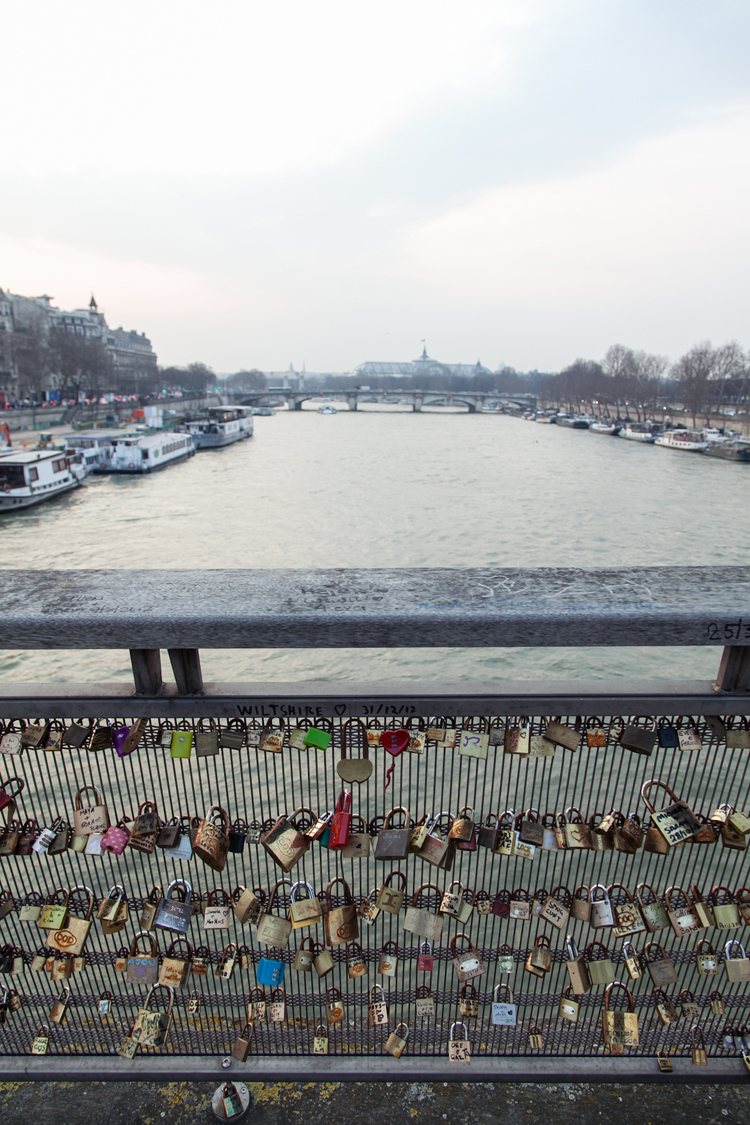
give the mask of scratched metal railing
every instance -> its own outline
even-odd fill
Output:
[[[721,588],[720,603],[711,604],[703,572],[695,575],[695,628],[685,629],[686,607],[656,606],[645,623],[653,643],[674,643],[676,619],[687,644],[740,620],[724,653],[716,683],[590,684],[204,685],[197,650],[186,645],[191,638],[205,642],[209,626],[192,621],[150,622],[148,606],[138,622],[109,621],[108,644],[89,622],[79,647],[118,647],[129,628],[136,685],[4,685],[0,702],[5,731],[20,720],[87,716],[115,727],[145,716],[149,723],[137,751],[122,760],[112,751],[26,749],[20,757],[0,758],[4,776],[24,777],[18,816],[46,826],[59,814],[72,822],[75,792],[85,784],[98,786],[114,823],[153,799],[161,818],[202,815],[215,802],[235,818],[264,825],[302,805],[320,814],[333,807],[343,784],[337,774],[344,722],[359,715],[373,728],[446,724],[458,731],[484,717],[491,735],[486,759],[467,758],[427,737],[422,754],[405,752],[395,761],[372,748],[373,774],[353,793],[353,811],[374,827],[395,806],[406,806],[414,817],[473,807],[477,823],[508,810],[560,814],[573,805],[587,817],[614,808],[644,816],[641,785],[658,777],[706,817],[723,803],[748,810],[748,752],[728,746],[723,730],[740,727],[749,711],[741,621],[750,618],[742,571]],[[537,917],[524,923],[474,909],[463,927],[447,915],[431,974],[418,970],[419,940],[401,927],[409,897],[420,884],[461,882],[468,898],[523,888],[539,901],[556,887],[622,883],[632,892],[644,880],[662,895],[669,886],[738,889],[748,882],[747,853],[717,845],[673,847],[668,854],[538,850],[533,860],[492,854],[487,848],[457,852],[451,873],[440,872],[414,855],[397,862],[351,859],[314,843],[288,879],[306,881],[318,892],[343,875],[357,903],[397,869],[406,875],[408,896],[400,915],[383,915],[358,931],[369,975],[354,981],[347,977],[344,946],[333,948],[334,970],[323,978],[293,970],[295,950],[304,935],[322,941],[323,925],[293,932],[284,959],[287,1012],[283,1025],[256,1020],[247,1066],[256,1074],[363,1076],[402,1077],[445,1070],[451,1025],[462,1018],[472,1048],[467,1077],[571,1075],[577,1060],[602,1061],[607,1075],[649,1077],[657,1049],[686,1062],[692,1078],[703,1068],[689,1066],[691,1026],[698,1023],[706,1039],[712,1078],[742,1074],[740,1051],[748,985],[728,983],[723,966],[723,942],[747,932],[706,930],[678,939],[667,929],[656,934],[678,968],[679,984],[666,989],[680,1012],[680,990],[692,992],[700,1015],[663,1027],[657,1016],[649,974],[630,982],[623,961],[623,942],[572,918],[561,933]],[[23,971],[0,982],[20,991],[23,1005],[0,1026],[0,1048],[7,1073],[38,1077],[61,1059],[71,1075],[200,1074],[199,1061],[227,1055],[245,1022],[248,997],[264,947],[232,914],[228,931],[203,931],[199,913],[192,919],[189,941],[209,948],[209,974],[190,976],[176,995],[170,1036],[160,1051],[142,1049],[132,1064],[115,1053],[132,1024],[145,991],[115,971],[116,955],[133,940],[141,906],[151,888],[184,877],[201,896],[215,887],[270,887],[285,875],[257,843],[247,842],[218,875],[202,864],[135,852],[97,858],[69,850],[55,857],[6,856],[0,862],[0,887],[11,892],[16,909],[0,921],[0,941],[23,951]],[[123,932],[106,937],[95,920],[86,946],[84,970],[70,978],[71,1001],[61,1025],[50,1023],[49,1010],[62,985],[30,965],[45,936],[18,914],[29,892],[86,885],[100,901],[117,882],[125,887],[131,916]],[[577,1024],[558,1018],[559,997],[569,982],[564,938],[570,932],[581,951],[592,939],[605,941],[620,979],[633,991],[640,1041],[622,1060],[606,1057],[601,1032],[602,986],[583,994]],[[64,598],[34,619],[35,600],[18,588],[18,620],[12,596],[0,638],[5,647],[70,647],[72,619]],[[238,721],[246,733],[242,749],[221,749],[216,757],[173,760],[158,735],[165,725]],[[411,644],[468,643],[472,627],[479,643],[516,643],[521,623],[498,618],[482,631],[481,606],[447,619],[441,636],[435,620],[410,625]],[[618,743],[619,717],[646,727],[653,720],[696,728],[701,746],[696,751],[656,748],[650,758],[630,753]],[[552,714],[582,734],[576,752],[557,746],[554,756],[525,758],[505,751],[503,729],[527,721],[538,735]],[[270,715],[285,714],[287,734],[305,714],[333,734],[329,749],[265,751],[252,744]],[[488,970],[477,980],[478,1016],[459,1016],[461,985],[453,967],[450,938],[467,932]],[[381,617],[341,624],[342,645],[369,628],[368,644],[406,643],[396,614],[384,606]],[[333,985],[341,990],[346,1019],[329,1028],[329,1058],[312,1057],[315,1028],[326,1021],[325,992]],[[554,645],[592,640],[591,622],[560,616],[560,574],[556,574]],[[490,1019],[493,988],[508,983],[517,1007],[517,1027],[493,1027]],[[229,982],[213,975],[222,947],[229,941],[249,947],[248,968],[237,966]],[[552,968],[542,979],[525,972],[524,963],[539,934],[552,938]],[[390,1021],[384,1029],[367,1027],[368,988],[377,983],[385,989]],[[720,953],[717,976],[698,975],[695,954],[699,939],[709,939]],[[291,605],[288,633],[278,632],[286,603],[280,598],[274,636],[299,645],[305,613]],[[167,630],[171,661],[177,684],[163,686],[156,630]],[[398,1061],[384,1052],[387,1036],[400,1023],[409,1026],[406,1051]],[[398,967],[393,978],[377,974],[379,956],[386,941],[398,943]],[[415,1016],[416,988],[428,984],[435,1004],[434,1018],[420,1021]],[[48,1057],[29,1060],[32,1041],[41,1024],[51,1027]],[[608,732],[606,746],[589,747],[583,734],[594,716]],[[538,604],[523,624],[535,644],[546,607]],[[503,943],[513,948],[513,973],[500,972],[497,959]],[[96,1005],[103,990],[114,997],[110,1015],[99,1017]],[[600,643],[608,636],[589,594],[588,618],[597,618]],[[612,638],[621,639],[623,626],[609,605]],[[713,1013],[708,994],[720,991],[724,1014]],[[258,612],[257,644],[265,644],[265,616]],[[200,993],[200,1012],[188,1013],[189,994]],[[659,571],[650,584],[671,586],[670,575]],[[532,1026],[542,1035],[542,1047],[529,1045]],[[171,938],[156,930],[161,956]],[[384,791],[385,769],[395,764],[391,785]],[[326,644],[335,643],[335,630],[329,621]],[[633,944],[641,951],[647,937],[638,933]],[[527,594],[535,572],[522,574]],[[621,1069],[642,1059],[647,1069]],[[629,634],[629,643],[644,643],[644,635]],[[347,1073],[347,1056],[359,1059]],[[285,914],[289,899],[276,899]]]

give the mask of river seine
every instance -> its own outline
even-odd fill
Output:
[[[581,566],[683,564],[746,564],[750,555],[750,467],[509,417],[370,405],[353,414],[342,408],[336,417],[319,415],[314,409],[256,418],[254,438],[222,450],[198,452],[190,461],[146,477],[94,476],[78,492],[19,514],[2,516],[0,564],[4,568],[163,568],[493,566]],[[229,680],[555,677],[648,676],[713,676],[718,666],[719,649],[593,649],[433,650],[202,651],[204,678]],[[0,679],[97,680],[130,678],[128,654],[117,652],[2,653]]]

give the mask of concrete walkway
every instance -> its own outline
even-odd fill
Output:
[[[452,1083],[412,1084],[329,1084],[251,1083],[252,1103],[249,1111],[241,1120],[253,1125],[397,1125],[414,1121],[420,1125],[492,1125],[599,1125],[613,1123],[625,1125],[748,1125],[750,1121],[750,1082],[742,1085],[602,1086],[583,1084],[557,1085]],[[0,1083],[0,1121],[5,1125],[161,1125],[192,1125],[216,1120],[209,1107],[215,1083]]]

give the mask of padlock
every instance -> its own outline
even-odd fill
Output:
[[[243,1107],[242,1100],[235,1086],[232,1082],[226,1082],[222,1089],[222,1105],[226,1118],[229,1119],[240,1115],[244,1112]]]
[[[202,1002],[200,993],[196,990],[192,990],[189,996],[187,1010],[189,1015],[196,1015],[200,1013]]]
[[[270,1022],[274,1023],[283,1024],[286,1019],[286,997],[285,990],[281,987],[277,987],[272,990],[269,1002],[268,1011]]]
[[[448,1061],[469,1064],[471,1057],[471,1047],[466,1026],[463,1023],[457,1022],[451,1025],[448,1047]],[[458,1027],[462,1027],[464,1037],[459,1039]]]
[[[504,741],[504,752],[524,756],[528,756],[531,734],[531,727],[527,721],[521,720],[519,725],[511,727],[506,725]]]
[[[729,826],[736,832],[747,836],[750,831],[750,818],[744,813],[737,809],[733,809],[728,821]]]
[[[675,1007],[671,1000],[663,989],[655,988],[653,994],[654,1005],[659,1019],[663,1026],[668,1026],[672,1023],[677,1021],[679,1017]]]
[[[565,841],[568,849],[593,849],[591,829],[584,819],[579,809],[572,806],[566,809],[564,814],[565,824]]]
[[[35,1037],[32,1043],[31,1052],[32,1055],[46,1055],[49,1047],[49,1027],[46,1025],[41,1025],[38,1029]]]
[[[254,1028],[252,1022],[247,1021],[235,1040],[232,1049],[232,1057],[241,1062],[246,1062],[249,1052]]]
[[[326,945],[330,947],[346,943],[359,937],[357,910],[352,897],[348,883],[342,876],[329,881],[325,891],[325,903],[323,920]],[[344,904],[334,907],[331,892],[333,886],[340,882],[344,887]]]
[[[506,888],[501,888],[496,894],[492,902],[491,912],[493,916],[501,918],[510,918],[511,891]]]
[[[439,909],[440,913],[454,917],[459,918],[463,901],[463,885],[458,881],[454,881],[443,895]],[[458,888],[454,892],[454,888]]]
[[[75,798],[74,823],[74,829],[76,836],[87,836],[93,833],[103,835],[110,826],[109,814],[106,806],[103,802],[98,790],[95,786],[84,786],[77,791]],[[93,804],[85,805],[81,794],[91,792],[96,796]]]
[[[248,1002],[246,1008],[246,1016],[248,1021],[257,1022],[263,1024],[266,1022],[267,1007],[264,988],[256,986],[250,989],[248,995]]]
[[[710,942],[705,939],[701,939],[698,943],[696,950],[696,967],[699,975],[714,975],[718,970],[718,957]]]
[[[39,855],[43,855],[47,854],[51,844],[55,841],[56,836],[62,825],[62,821],[59,817],[50,828],[43,828],[34,842],[32,846],[32,850]]]
[[[732,982],[745,982],[750,980],[750,959],[748,959],[743,946],[738,941],[729,941],[725,947],[725,971],[728,980]],[[737,947],[741,952],[742,956],[738,958],[731,955],[731,951],[733,947]]]
[[[588,922],[590,918],[590,887],[585,884],[581,884],[576,888],[572,898],[570,909],[570,913],[571,917],[577,920]],[[585,891],[585,898],[581,895]]]
[[[421,1024],[424,1019],[434,1019],[435,1011],[434,1001],[432,997],[430,989],[426,984],[417,986],[415,994],[415,1013]]]
[[[193,850],[196,856],[209,867],[218,872],[222,871],[226,864],[229,845],[229,818],[224,809],[217,805],[212,805],[198,827],[193,845]]]
[[[623,944],[623,959],[626,969],[631,980],[638,980],[642,975],[642,969],[640,956],[630,941],[626,940]]]
[[[197,725],[197,729],[193,735],[193,743],[196,753],[196,757],[201,758],[217,756],[219,752],[219,744],[218,733],[213,720],[208,720],[209,729],[205,729],[204,724],[206,720],[200,719]]]
[[[274,726],[274,720],[269,718],[260,736],[259,744],[259,749],[268,753],[282,753],[286,737],[285,719],[279,717],[278,722],[278,727]]]
[[[38,922],[41,916],[41,912],[45,901],[43,896],[37,892],[29,892],[26,896],[24,904],[21,907],[19,913],[19,921],[24,922]],[[0,917],[4,916],[2,908],[0,906]]]
[[[748,840],[744,833],[736,830],[729,821],[721,827],[721,839],[723,848],[745,851],[748,846]]]
[[[193,859],[191,818],[187,817],[182,817],[179,823],[179,831],[176,842],[173,846],[164,846],[162,850],[163,856],[169,858],[174,861],[189,862]],[[157,836],[157,847],[159,838]],[[197,824],[195,830],[197,833]]]
[[[406,1046],[409,1033],[409,1028],[405,1023],[399,1023],[386,1041],[385,1050],[395,1058],[400,1058]]]
[[[329,1048],[329,1035],[326,1027],[321,1024],[316,1027],[315,1034],[313,1040],[313,1054],[318,1055],[327,1055]]]
[[[483,890],[474,893],[474,905],[479,916],[487,916],[492,914],[492,909],[493,903],[488,893]]]
[[[295,813],[291,817],[286,815],[278,818],[274,823],[261,837],[261,844],[279,867],[286,872],[291,871],[309,849],[311,841],[302,833],[293,820]]]
[[[513,994],[508,984],[498,984],[494,989],[491,1010],[491,1026],[517,1027],[517,1006],[514,1002]],[[505,992],[506,1000],[502,1001],[499,996],[501,991]]]
[[[141,909],[139,920],[139,926],[142,931],[151,931],[154,927],[159,906],[162,900],[162,888],[159,886],[153,886]]]
[[[52,1021],[58,1024],[62,1023],[69,1003],[71,992],[69,986],[64,986],[61,992],[54,1001],[50,1013],[50,1017]]]
[[[103,900],[97,912],[97,916],[101,922],[102,932],[106,935],[113,934],[121,931],[127,923],[129,916],[129,908],[123,887],[119,884],[109,888],[108,897]]]
[[[725,1004],[722,995],[718,990],[714,990],[709,995],[709,999],[712,1015],[723,1015],[725,1012]]]
[[[408,809],[402,806],[392,808],[385,818],[382,829],[378,835],[374,856],[375,860],[404,859],[409,855],[412,824]],[[394,814],[400,812],[404,814],[403,828],[391,828],[391,822]],[[420,855],[425,858],[421,850]]]
[[[432,740],[440,747],[453,749],[456,745],[457,733],[455,726],[448,726],[448,720],[443,717],[431,719],[426,731],[426,735],[427,739]],[[490,735],[490,743],[492,736],[492,732]]]
[[[388,1014],[384,991],[381,985],[373,985],[369,991],[368,1016],[368,1026],[371,1028],[378,1026],[384,1025],[388,1023]],[[380,998],[375,1000],[375,995],[376,989],[380,994]]]
[[[340,991],[336,986],[331,986],[326,991],[326,1016],[328,1025],[333,1025],[343,1021],[345,1017],[345,1012]]]
[[[559,885],[552,890],[543,903],[539,912],[539,917],[559,930],[564,929],[567,925],[570,916],[573,899],[571,893],[566,887]]]
[[[116,951],[114,963],[114,973],[125,973],[127,969],[127,961],[129,954],[129,950],[126,946]]]
[[[193,963],[193,951],[191,943],[182,936],[178,936],[171,943],[164,955],[159,968],[158,985],[167,986],[173,989],[182,987],[186,982]],[[175,947],[183,943],[187,948],[187,952],[183,953]]]
[[[517,888],[511,892],[511,897],[509,907],[509,918],[515,921],[527,921],[531,919],[531,900],[527,891],[523,888]]]
[[[510,973],[514,972],[514,960],[512,948],[505,942],[500,948],[498,952],[496,964],[497,971],[501,973]]]
[[[634,753],[645,756],[650,756],[656,744],[657,738],[655,723],[651,720],[651,728],[645,728],[632,724],[625,725],[619,739],[620,744],[626,749]]]
[[[622,937],[645,932],[646,927],[641,914],[628,889],[621,883],[613,883],[607,888],[607,892],[613,904],[616,924],[612,931],[614,937]],[[615,897],[614,892],[616,887],[619,891],[619,897],[625,896],[626,902],[614,901]]]
[[[228,942],[224,947],[218,961],[215,974],[218,978],[227,980],[231,979],[235,966],[237,958],[237,945],[232,942]]]
[[[466,933],[458,933],[451,938],[450,947],[453,957],[453,966],[461,983],[474,979],[486,973],[486,968],[477,950]],[[458,939],[468,943],[470,949],[459,953],[456,947]]]
[[[564,847],[564,831],[561,831],[560,836],[556,833],[556,818],[554,813],[545,813],[542,817],[543,837],[542,850],[553,852],[559,851],[559,839],[562,838]]]
[[[607,984],[614,983],[616,979],[614,967],[606,947],[600,942],[596,941],[588,944],[586,951],[587,970],[591,984]],[[578,991],[574,983],[574,991]]]
[[[695,1025],[691,1028],[691,1054],[693,1065],[707,1066],[707,1053],[703,1031],[699,1026]]]
[[[512,810],[507,810],[502,814],[497,834],[497,842],[492,850],[494,854],[509,856],[513,856],[515,851],[516,837],[514,825],[515,819],[515,815]]]
[[[285,964],[281,958],[281,954],[279,950],[271,949],[268,950],[268,955],[261,958],[258,963],[256,970],[256,977],[260,984],[273,988],[277,987],[282,983],[285,973]],[[273,956],[274,951],[278,956]]]
[[[635,1011],[632,993],[626,986],[618,982],[609,984],[605,990],[604,1007],[602,1014],[602,1028],[603,1042],[611,1047],[637,1047],[639,1043],[639,1036],[638,1017]],[[627,1000],[627,1011],[614,1010],[610,1008],[612,990],[616,988],[624,990]],[[611,1053],[622,1053],[618,1050]]]
[[[544,830],[540,820],[538,810],[534,809],[528,809],[520,819],[519,830],[520,838],[520,842],[532,845],[535,847],[541,847],[544,839]]]
[[[313,946],[314,957],[313,958],[313,967],[320,979],[334,969],[334,962],[330,952],[321,942],[316,942]]]
[[[536,1024],[532,1024],[529,1030],[529,1047],[533,1050],[539,1050],[543,1049],[544,1044],[542,1032]]]
[[[156,918],[155,927],[181,934],[188,932],[193,911],[193,906],[189,903],[192,892],[191,884],[179,879],[171,882],[159,907]],[[175,901],[171,898],[175,888],[180,896],[180,901]]]
[[[653,889],[649,884],[643,882],[638,884],[635,895],[647,932],[654,933],[669,926],[670,922],[666,908],[658,897]],[[653,900],[652,902],[643,902],[643,888],[649,892]]]
[[[664,987],[678,982],[678,976],[673,962],[661,945],[655,942],[648,942],[644,948],[644,963],[653,984],[658,987]],[[653,959],[651,952],[655,947],[660,955]]]
[[[560,998],[558,1010],[558,1016],[572,1023],[577,1023],[580,1010],[580,1003],[574,994],[572,994],[572,986],[568,985],[564,990]]]
[[[237,919],[242,924],[255,923],[262,912],[264,893],[259,888],[257,894],[255,889],[249,889],[242,885],[238,885],[233,891],[231,896],[232,908]]]
[[[671,1061],[667,1056],[664,1051],[660,1049],[657,1052],[657,1063],[661,1072],[666,1073],[673,1073],[673,1066]]]
[[[332,737],[330,732],[312,726],[305,732],[304,739],[304,744],[305,748],[312,748],[323,751],[327,750],[331,743]]]
[[[312,938],[308,936],[303,938],[296,952],[293,967],[296,970],[306,972],[312,972],[314,954]],[[310,948],[305,948],[307,942]]]
[[[368,968],[365,961],[361,945],[357,942],[349,942],[346,946],[346,962],[347,974],[350,979],[356,979],[368,975]]]
[[[378,965],[378,974],[389,977],[395,977],[398,961],[398,946],[396,942],[392,941],[388,941],[383,946]]]
[[[653,831],[660,835],[667,849],[690,840],[701,827],[700,823],[688,804],[676,796],[667,784],[661,781],[651,780],[644,783],[641,790],[642,797],[652,817],[651,842],[652,846],[649,846],[649,833],[647,832],[645,843],[646,850],[657,851],[658,845],[654,847]],[[655,786],[662,787],[673,803],[657,811],[650,798],[650,791]]]
[[[545,730],[543,734],[544,739],[553,744],[559,745],[571,751],[576,752],[580,748],[581,735],[580,731],[560,722],[559,720],[551,719],[547,721]]]
[[[98,1015],[102,1018],[104,1018],[110,1014],[112,1003],[112,993],[106,990],[100,994],[98,1005]]]
[[[403,904],[407,883],[406,877],[402,871],[391,871],[386,878],[379,891],[375,904],[378,909],[393,915],[399,913]],[[391,883],[394,878],[400,879],[400,889],[392,888]]]
[[[364,818],[358,815],[352,815],[347,843],[341,850],[341,855],[345,858],[367,859],[370,855],[371,849],[371,841]]]
[[[159,975],[159,960],[157,946],[151,933],[144,931],[139,931],[135,936],[130,947],[126,971],[128,980],[135,983],[146,984],[155,984]],[[148,952],[144,953],[138,950],[138,940],[143,937],[149,938],[150,948]]]
[[[480,760],[486,760],[489,746],[489,732],[487,728],[487,721],[484,717],[479,720],[479,729],[475,729],[475,720],[467,717],[458,738],[457,749],[459,755],[471,757]]]
[[[472,815],[468,815],[474,812],[473,808],[466,806],[461,809],[458,815],[454,820],[449,831],[449,838],[458,841],[469,841],[474,833],[475,823]]]
[[[665,893],[665,902],[667,907],[669,922],[672,929],[676,936],[680,937],[700,929],[700,923],[688,896],[681,887],[668,887]],[[678,904],[675,900],[678,895],[685,901],[683,905]]]
[[[594,813],[589,818],[587,823],[589,844],[587,845],[595,852],[600,853],[613,850],[614,846],[614,830],[609,833],[603,833],[597,830],[604,819],[604,814]]]
[[[67,918],[70,893],[63,888],[59,888],[47,896],[45,905],[42,910],[38,924],[39,929],[55,930],[62,928]],[[0,917],[9,910],[13,908],[13,900],[9,897],[5,902],[10,904],[6,910],[0,905]],[[64,897],[60,903],[60,896]]]
[[[39,720],[35,723],[28,723],[23,730],[21,736],[21,742],[24,747],[37,748],[41,748],[49,732],[50,724],[48,720]]]
[[[244,723],[240,720],[229,720],[224,728],[219,725],[219,743],[222,748],[238,750],[244,746],[248,732]]]
[[[203,931],[216,930],[224,930],[229,928],[232,909],[232,900],[227,891],[222,888],[213,888],[207,896],[203,917]],[[222,896],[223,901],[216,901],[218,896]]]
[[[494,850],[497,846],[500,829],[500,818],[489,813],[485,818],[484,823],[480,825],[478,829],[477,840],[478,846]]]
[[[525,970],[537,976],[541,976],[551,971],[551,957],[550,938],[545,934],[537,936],[528,956],[527,960],[524,966]]]
[[[692,992],[686,989],[680,990],[680,1001],[681,1017],[691,1022],[700,1019],[700,1014],[699,1007]]]
[[[694,724],[690,724],[678,730],[678,746],[680,751],[697,752],[702,749],[702,740]]]
[[[170,1032],[174,999],[174,993],[171,987],[160,985],[152,985],[142,1005],[139,1009],[133,1027],[132,1036],[141,1046],[160,1047],[166,1044]],[[151,1005],[156,990],[164,990],[168,996],[168,1006],[166,1012],[152,1010]]]
[[[716,886],[711,891],[709,897],[715,921],[715,927],[721,930],[738,928],[741,924],[739,909],[730,890],[723,886]]]
[[[316,896],[313,888],[309,883],[297,882],[292,885],[290,892],[290,906],[289,915],[293,930],[317,925],[322,917],[322,909],[320,899]],[[297,897],[300,888],[305,888],[307,896],[301,899]]]
[[[74,955],[82,954],[91,929],[94,898],[93,893],[89,887],[77,886],[71,889],[69,898],[72,898],[76,891],[81,891],[88,899],[87,911],[83,917],[74,914],[69,910],[64,926],[58,929],[49,931],[45,944],[50,948]]]
[[[593,929],[614,927],[615,921],[610,898],[605,885],[592,885],[590,895],[590,924]],[[597,890],[601,892],[601,896],[597,900],[596,895]]]
[[[118,1056],[132,1060],[135,1056],[139,1045],[137,1041],[133,1036],[133,1028],[131,1027],[130,1032],[121,1039],[117,1052]]]
[[[423,941],[419,947],[417,965],[418,971],[427,972],[432,972],[434,968],[434,960],[432,943],[428,941]]]
[[[347,843],[351,821],[352,793],[350,789],[343,789],[339,795],[330,824],[330,834],[327,846],[330,850],[342,849]]]

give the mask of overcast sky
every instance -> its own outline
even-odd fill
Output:
[[[50,293],[61,308],[86,304],[93,290],[111,325],[146,330],[163,364],[201,360],[224,372],[246,367],[346,371],[365,359],[411,359],[426,337],[429,353],[442,360],[555,370],[579,356],[598,357],[615,341],[675,357],[698,339],[750,341],[748,289],[750,172],[750,4],[742,0],[380,0],[377,4],[325,1],[127,0],[127,4],[29,2],[4,6],[0,41],[2,138],[0,149],[0,286],[25,294]]]

